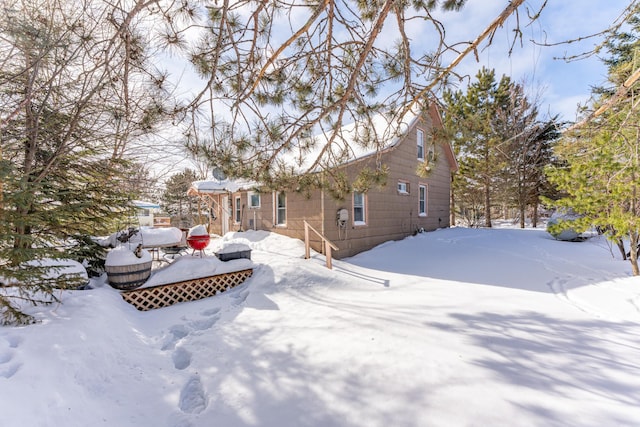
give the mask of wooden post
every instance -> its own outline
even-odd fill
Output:
[[[310,247],[309,230],[310,230],[317,234],[320,238],[322,242],[321,247],[325,255],[326,259],[326,264],[329,269],[332,269],[332,250],[338,250],[338,247],[336,246],[311,226],[305,220],[304,223],[305,238],[304,236],[305,244],[305,259],[310,259]]]
[[[305,259],[309,259],[310,257],[310,251],[309,226],[307,222],[305,220],[304,225],[304,230],[305,236],[304,240],[305,244]]]

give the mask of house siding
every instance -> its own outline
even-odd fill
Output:
[[[449,210],[451,175],[451,166],[447,163],[443,146],[435,145],[437,162],[432,171],[424,178],[417,175],[417,167],[423,163],[417,158],[417,147],[416,128],[422,128],[427,135],[431,124],[430,120],[420,120],[407,132],[406,137],[394,147],[381,155],[381,161],[389,170],[385,186],[381,188],[374,187],[367,192],[367,220],[365,226],[355,226],[352,221],[353,208],[350,196],[341,201],[325,201],[325,235],[340,248],[334,254],[336,258],[349,257],[390,240],[400,240],[422,229],[428,231],[449,226]],[[369,159],[346,166],[348,176],[353,177],[365,166],[375,168],[375,159]],[[349,211],[350,219],[345,230],[338,230],[336,219],[336,211],[342,207]],[[427,186],[427,209],[426,216],[419,216],[419,185]],[[407,183],[409,188],[408,194],[400,194],[396,188],[399,181]]]
[[[417,145],[416,128],[424,129],[426,137],[424,152],[428,152],[431,117],[427,115],[414,123],[402,139],[391,148],[381,153],[379,161],[388,167],[388,175],[384,187],[375,186],[366,192],[366,225],[356,225],[353,221],[353,203],[352,194],[347,194],[343,200],[337,200],[320,190],[302,192],[286,191],[286,225],[275,225],[274,192],[261,192],[261,206],[256,209],[248,209],[247,191],[230,195],[232,202],[239,194],[245,207],[241,223],[235,223],[233,210],[229,218],[229,231],[247,230],[251,229],[272,231],[293,238],[304,239],[304,220],[340,248],[332,254],[337,258],[349,257],[390,240],[398,240],[422,230],[428,231],[443,227],[449,227],[449,210],[452,166],[444,147],[436,144],[435,149],[437,162],[425,179],[417,175],[417,167],[423,163],[417,158]],[[375,170],[377,158],[370,156],[343,166],[349,179],[354,179],[364,166]],[[426,215],[419,216],[419,185],[427,187]],[[344,228],[339,227],[337,221],[337,211],[344,208],[349,212],[349,218]],[[321,240],[311,232],[311,248],[322,253]],[[408,185],[408,194],[400,194],[396,186],[400,180]],[[214,222],[211,232],[221,234],[220,218]]]

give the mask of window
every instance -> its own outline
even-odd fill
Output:
[[[365,194],[360,192],[353,192],[353,217],[355,225],[364,225],[366,222],[366,213],[365,211],[366,207],[365,198]]]
[[[256,209],[260,208],[260,194],[256,192],[248,192],[247,196],[248,200],[248,205],[250,209]]]
[[[405,181],[398,181],[398,187],[397,185],[398,193],[403,194],[409,194],[409,183]]]
[[[235,199],[235,210],[234,208],[235,216],[235,223],[240,223],[241,221],[241,197],[239,196],[238,195]]]
[[[427,186],[425,185],[419,185],[419,216],[427,216]]]
[[[283,192],[276,192],[276,225],[286,225],[286,194]]]
[[[424,142],[425,144],[424,131],[421,129],[417,129],[417,134],[416,132],[417,140],[417,158],[420,160],[424,160]]]

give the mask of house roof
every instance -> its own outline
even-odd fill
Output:
[[[300,152],[295,155],[289,153],[281,158],[285,163],[291,165],[300,173],[320,170],[312,167],[314,162],[321,155],[324,159],[331,158],[340,160],[339,164],[347,164],[374,155],[378,152],[393,149],[415,125],[421,115],[421,110],[414,109],[407,111],[402,117],[398,114],[378,114],[372,117],[370,122],[355,122],[342,127],[329,149],[323,151],[329,139],[325,134],[317,135],[313,137],[316,143],[313,152]],[[193,182],[187,193],[188,195],[211,194],[225,194],[258,187],[260,185],[254,181],[226,179],[222,180],[205,180]],[[451,145],[447,143],[443,145],[446,157],[452,171],[456,171],[458,167]],[[434,125],[442,127],[442,119],[436,106],[433,102],[429,108],[428,113]],[[377,140],[381,145],[374,144],[371,140]]]
[[[152,202],[135,200],[131,202],[133,203],[135,207],[143,209],[159,209],[161,205]]]
[[[339,164],[347,164],[394,148],[403,140],[405,135],[411,130],[424,112],[416,107],[407,111],[402,116],[400,112],[385,114],[378,114],[374,116],[368,122],[354,122],[341,128],[329,148],[325,149],[329,139],[328,135],[322,134],[314,136],[315,148],[309,152],[300,152],[295,156],[290,154],[284,159],[285,163],[291,165],[300,173],[309,171],[314,172],[321,168],[313,165],[317,158],[321,155],[323,161],[332,160]],[[435,126],[443,127],[442,119],[435,103],[431,103],[427,112]],[[452,148],[448,142],[443,147],[452,171],[456,171],[458,167]]]
[[[209,194],[223,194],[236,192],[240,190],[245,190],[253,188],[259,185],[253,181],[245,180],[233,180],[225,179],[223,180],[202,180],[193,182],[187,192],[188,195]]]
[[[282,161],[295,169],[299,173],[320,171],[321,167],[313,165],[319,157],[322,163],[337,164],[346,164],[374,154],[379,151],[387,149],[396,145],[411,127],[418,117],[418,113],[414,111],[409,111],[403,116],[397,113],[377,114],[366,121],[356,121],[341,127],[337,132],[329,147],[327,145],[331,137],[331,131],[321,133],[311,137],[315,147],[310,150],[299,149],[296,153],[288,153],[280,157]]]

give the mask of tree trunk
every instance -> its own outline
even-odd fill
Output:
[[[538,216],[538,200],[536,196],[533,203],[532,223],[532,227],[534,228],[537,228]]]
[[[639,234],[636,232],[631,232],[630,235],[630,253],[629,260],[631,264],[632,268],[632,272],[633,276],[640,276],[640,270],[638,264],[638,250]]]
[[[490,185],[486,183],[485,185],[484,192],[484,205],[485,227],[490,228],[492,227],[491,214],[490,191]]]
[[[631,259],[630,260],[632,267],[632,272],[633,276],[639,276],[640,274],[640,270],[638,264],[637,255],[635,260]]]
[[[625,251],[624,241],[621,239],[616,239],[616,245],[618,248],[621,254],[623,260],[627,260],[626,249]]]

